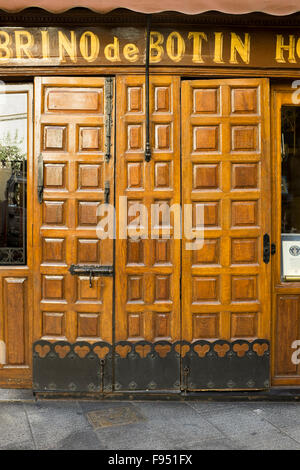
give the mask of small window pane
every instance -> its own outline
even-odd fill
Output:
[[[2,93],[0,96],[0,265],[22,265],[26,264],[26,218],[27,194],[27,93]]]

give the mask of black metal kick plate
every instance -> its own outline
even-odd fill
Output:
[[[71,344],[65,341],[60,341],[53,343],[41,340],[34,343],[33,348],[33,390],[37,392],[99,392],[110,391],[112,382],[111,371],[111,345],[107,343],[103,342],[92,345],[84,341]]]

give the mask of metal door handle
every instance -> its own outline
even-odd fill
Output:
[[[89,285],[91,289],[92,287],[92,278],[94,277],[107,276],[112,276],[114,273],[114,267],[112,266],[94,265],[71,265],[69,269],[69,272],[73,275],[79,275],[88,276],[89,278]]]
[[[268,264],[270,260],[271,247],[270,246],[270,238],[269,234],[265,233],[263,237],[263,259],[264,263]]]
[[[104,195],[104,202],[105,204],[109,204],[110,190],[110,185],[109,181],[107,181],[105,182]]]
[[[41,153],[38,158],[38,184],[37,188],[38,196],[38,200],[40,204],[43,202],[44,181],[44,174],[43,161],[43,157]]]

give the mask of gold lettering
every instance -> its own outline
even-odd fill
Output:
[[[120,58],[120,54],[119,39],[116,37],[114,37],[114,42],[110,44],[107,45],[104,50],[104,54],[107,60],[111,61],[112,62],[116,62],[121,60]]]
[[[150,63],[157,63],[161,61],[163,57],[164,53],[164,51],[162,45],[164,41],[164,37],[163,36],[160,32],[152,31],[150,33]],[[155,54],[152,53],[155,52]]]
[[[298,56],[300,59],[300,37],[297,41],[296,50]]]
[[[182,58],[185,52],[185,44],[184,40],[180,34],[178,32],[174,31],[168,36],[166,43],[166,47],[167,53],[171,60],[175,62],[179,62]],[[177,48],[177,53],[176,51]]]
[[[49,59],[49,32],[45,30],[43,30],[41,31],[42,41],[42,53],[43,59]]]
[[[294,35],[289,35],[289,44],[287,45],[284,44],[284,39],[283,35],[277,35],[276,50],[276,58],[275,58],[278,63],[285,63],[286,61],[283,54],[284,50],[288,50],[289,51],[288,60],[290,63],[296,63],[295,54],[295,39]],[[298,48],[297,53],[299,56],[298,52]]]
[[[12,54],[11,48],[9,47],[10,43],[10,37],[8,33],[4,31],[0,31],[0,52],[1,50],[0,62],[5,62],[9,60],[11,58]],[[1,38],[5,39],[3,40],[3,42]],[[3,55],[2,53],[3,50]]]
[[[237,52],[239,54],[241,58],[244,63],[249,64],[250,60],[250,37],[249,33],[245,33],[245,39],[243,44],[243,42],[240,36],[239,36],[235,33],[231,32],[231,42],[230,63],[233,64],[238,64],[237,56]]]
[[[215,37],[215,42],[214,57],[213,61],[216,63],[224,63],[223,58],[223,33],[219,32],[216,32],[214,33]]]
[[[138,60],[139,56],[139,51],[138,47],[135,44],[129,43],[125,45],[123,49],[123,54],[126,60],[130,61],[131,62],[135,62]]]
[[[208,41],[207,35],[203,32],[189,32],[188,37],[188,39],[193,39],[193,54],[192,61],[195,63],[203,63],[204,61],[202,57],[202,40]]]
[[[100,46],[100,42],[98,36],[93,33],[94,32],[86,31],[81,36],[79,44],[81,54],[84,59],[88,62],[92,62],[98,57]]]
[[[62,31],[58,31],[59,56],[60,61],[62,62],[66,62],[65,53],[67,53],[72,61],[76,63],[77,62],[76,49],[76,38],[75,31],[70,32],[71,37],[69,40],[66,36]]]
[[[22,30],[20,31],[15,31],[15,40],[16,54],[16,58],[21,59],[23,56],[23,54],[29,58],[33,58],[33,56],[29,49],[30,48],[32,47],[34,43],[34,39],[32,35],[28,31]],[[23,42],[23,39],[25,39],[25,42]]]

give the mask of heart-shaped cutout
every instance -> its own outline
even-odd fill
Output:
[[[55,351],[61,359],[65,358],[68,353],[69,353],[71,349],[69,345],[56,345],[55,347]]]
[[[160,357],[165,358],[167,355],[171,350],[171,346],[167,345],[156,345],[155,347],[155,351],[157,352]]]
[[[100,347],[102,346],[96,346],[94,349],[95,354],[97,355],[99,359],[104,359],[109,352],[109,348],[106,346]]]
[[[76,345],[74,349],[75,353],[81,358],[85,358],[90,351],[90,349],[87,345],[83,346]]]
[[[175,351],[180,355],[182,356],[180,357],[185,357],[187,353],[188,351],[189,353],[190,347],[191,346],[186,345],[182,345],[182,346],[179,344],[178,343],[175,347]]]
[[[268,351],[269,347],[267,343],[259,344],[260,343],[256,343],[253,345],[253,349],[257,354],[259,356],[263,356],[266,351]]]
[[[43,346],[39,344],[35,346],[35,352],[37,352],[40,358],[45,358],[49,352],[50,351],[50,347],[49,345],[45,345]]]
[[[229,345],[225,343],[226,344],[216,344],[214,347],[215,353],[216,351],[219,357],[224,357],[229,350],[230,350],[230,346]]]
[[[123,358],[126,358],[130,351],[131,351],[131,347],[128,345],[119,345],[116,347],[116,351],[119,356]]]
[[[139,354],[141,358],[144,358],[148,355],[151,350],[151,346],[149,345],[137,345],[135,349],[135,351]]]
[[[238,356],[239,357],[243,357],[249,349],[249,345],[245,343],[241,344],[236,343],[238,344],[234,344],[233,348],[234,352],[236,352]]]
[[[209,345],[205,344],[207,345],[196,345],[194,348],[195,352],[199,355],[198,356],[202,358],[206,356],[206,355],[210,349]]]

